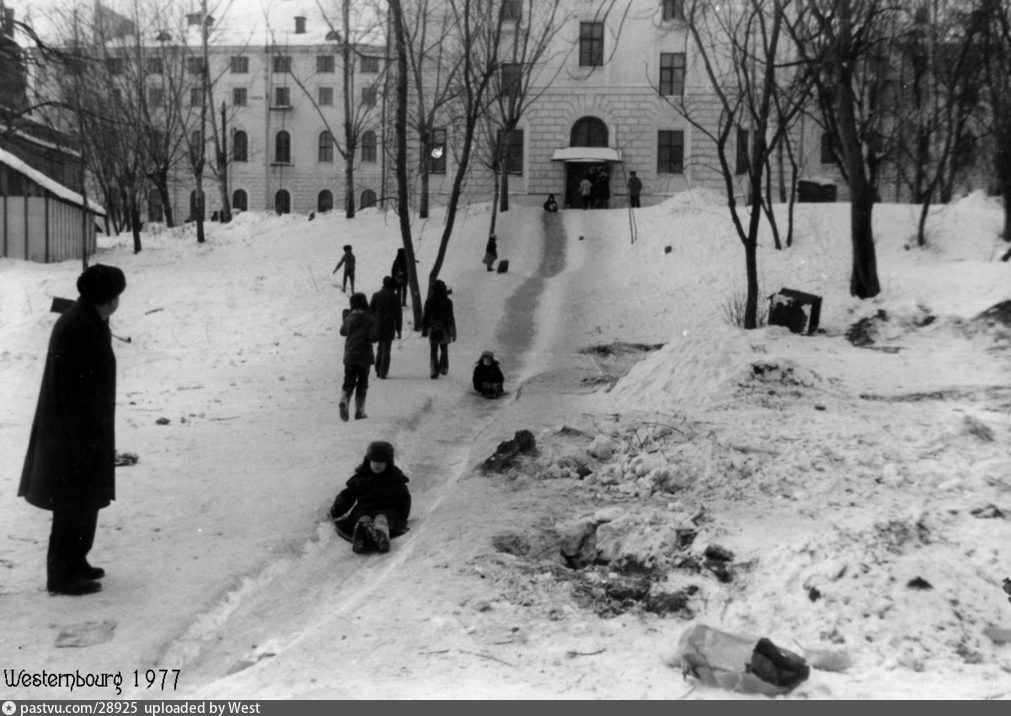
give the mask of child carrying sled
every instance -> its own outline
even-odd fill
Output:
[[[330,514],[339,535],[351,542],[353,551],[358,554],[373,552],[389,552],[391,539],[403,534],[408,530],[407,522],[411,507],[411,496],[407,487],[408,478],[394,463],[394,447],[387,441],[374,441],[369,444],[364,460],[355,470],[354,474],[335,498]]]

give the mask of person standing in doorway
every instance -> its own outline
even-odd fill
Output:
[[[631,171],[627,186],[629,192],[630,202],[630,206],[633,208],[640,208],[640,197],[643,186],[635,171]]]
[[[584,210],[590,208],[592,204],[592,193],[593,185],[588,175],[584,175],[579,184],[579,191],[582,203],[582,207]]]
[[[402,335],[402,308],[394,279],[390,276],[385,276],[383,280],[381,289],[372,295],[369,307],[376,323],[376,331],[377,341],[375,370],[378,378],[383,379],[387,377],[390,366],[392,342],[394,338],[400,339]]]
[[[351,289],[352,295],[355,291],[355,269],[356,259],[352,251],[352,245],[346,245],[343,247],[344,253],[332,273],[336,274],[343,264],[344,268],[342,287],[342,292],[347,293],[347,285],[350,280]]]
[[[431,294],[425,303],[423,312],[422,335],[430,340],[430,377],[435,380],[441,375],[448,375],[448,345],[457,339],[453,302],[449,297],[450,291],[442,280],[435,280],[431,290]]]
[[[350,308],[345,310],[339,334],[346,337],[343,362],[345,371],[339,408],[341,420],[349,421],[349,403],[353,394],[355,398],[355,420],[367,418],[364,410],[368,384],[369,371],[375,360],[372,343],[377,341],[374,318],[369,310],[368,298],[362,293],[353,293],[350,299]]]
[[[77,280],[79,298],[56,322],[51,333],[41,387],[18,492],[30,505],[53,512],[47,559],[47,590],[54,595],[84,595],[100,591],[104,569],[91,565],[86,558],[93,545],[99,512],[115,499],[115,438],[116,362],[108,320],[117,309],[127,282],[121,269],[97,263],[84,271]]]
[[[549,194],[546,200],[543,205],[544,210],[549,213],[554,213],[558,212],[558,206],[557,202],[553,193]]]

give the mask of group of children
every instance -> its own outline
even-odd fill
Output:
[[[389,552],[390,540],[406,532],[411,506],[411,496],[407,486],[409,479],[394,463],[394,447],[387,441],[374,441],[369,444],[363,461],[334,500],[329,513],[339,534],[350,542],[355,553]],[[346,337],[344,359],[345,373],[340,404],[341,420],[348,421],[350,398],[355,396],[355,419],[363,419],[370,366],[375,363],[378,377],[385,378],[389,367],[389,343],[393,332],[381,330],[380,325],[388,324],[397,337],[401,336],[401,300],[406,305],[404,291],[406,266],[398,268],[398,263],[404,263],[403,249],[399,251],[391,276],[384,277],[382,290],[375,295],[370,305],[364,294],[354,292],[355,258],[350,245],[345,245],[343,256],[332,273],[344,267],[343,292],[350,281],[352,293],[349,308],[345,309],[340,334]],[[442,280],[434,282],[432,294],[425,304],[422,335],[429,338],[431,349],[430,367],[432,379],[448,373],[448,343],[456,340],[456,329],[449,289]],[[472,382],[475,391],[488,399],[504,395],[504,375],[492,351],[482,351],[473,371]],[[373,354],[371,343],[380,343],[378,360]],[[384,300],[384,292],[394,292],[389,300]]]

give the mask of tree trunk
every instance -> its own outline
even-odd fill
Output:
[[[405,43],[402,6],[399,0],[389,0],[390,11],[393,17],[394,35],[396,39],[397,65],[395,125],[396,147],[396,175],[398,191],[397,211],[406,261],[408,280],[412,302],[414,330],[420,331],[422,327],[422,307],[411,235],[407,162],[407,123],[408,77],[407,54]]]
[[[873,192],[866,183],[852,181],[856,177],[851,177],[851,224],[852,262],[850,289],[850,294],[862,299],[874,297],[881,292],[876,268],[876,255],[872,225],[872,214],[874,202]]]
[[[133,238],[134,254],[140,253],[142,249],[141,236],[141,232],[140,209],[136,197],[133,197],[130,202],[130,206],[129,210],[131,229]]]

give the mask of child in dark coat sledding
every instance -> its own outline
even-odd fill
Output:
[[[504,378],[499,363],[492,352],[485,350],[475,366],[472,379],[473,385],[476,391],[489,398],[500,397],[503,393]]]
[[[408,478],[394,463],[394,448],[389,442],[375,441],[369,444],[364,460],[336,497],[329,513],[340,535],[352,542],[352,550],[359,554],[374,551],[384,553],[390,550],[390,539],[404,534],[408,529],[407,523],[411,508],[411,496],[407,487]]]

